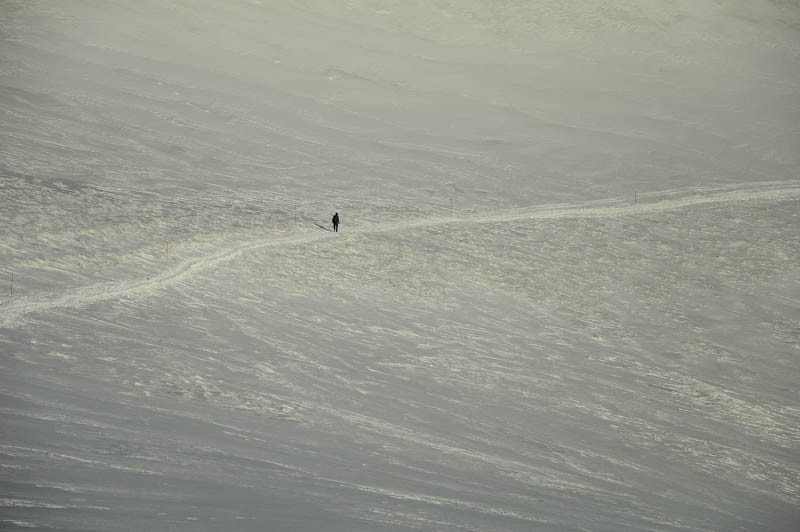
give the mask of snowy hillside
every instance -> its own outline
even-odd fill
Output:
[[[474,530],[792,530],[800,523],[800,161],[800,5],[773,0],[560,2],[543,0],[356,0],[346,1],[0,0],[0,530]],[[339,234],[325,230],[335,210],[343,217]]]

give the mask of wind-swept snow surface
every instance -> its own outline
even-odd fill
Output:
[[[0,462],[0,528],[58,530],[481,530],[791,530],[800,522],[800,150],[800,8],[792,2],[758,0],[745,2],[351,1],[0,1]],[[341,233],[322,231],[335,210],[342,214]]]

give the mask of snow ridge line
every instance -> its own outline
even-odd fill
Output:
[[[419,219],[403,223],[382,224],[352,229],[347,234],[371,234],[414,228],[453,224],[498,223],[522,220],[551,220],[585,218],[607,218],[668,211],[701,205],[754,201],[779,201],[800,198],[800,181],[786,181],[753,186],[718,189],[685,189],[665,193],[682,195],[675,198],[634,204],[620,198],[573,204],[552,205],[474,215]],[[27,314],[59,308],[81,308],[97,302],[124,297],[142,297],[174,284],[187,277],[233,259],[245,253],[268,247],[308,243],[332,237],[328,233],[315,232],[286,237],[255,240],[237,245],[200,258],[187,259],[158,275],[149,278],[92,285],[20,298],[0,307],[0,327],[11,327]]]

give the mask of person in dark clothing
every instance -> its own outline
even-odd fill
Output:
[[[338,232],[339,221],[339,217],[338,213],[339,212],[335,213],[332,219],[333,229],[334,232]]]

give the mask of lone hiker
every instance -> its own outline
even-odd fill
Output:
[[[333,216],[332,221],[333,226],[333,230],[334,232],[338,232],[339,220],[339,216],[337,211]]]

